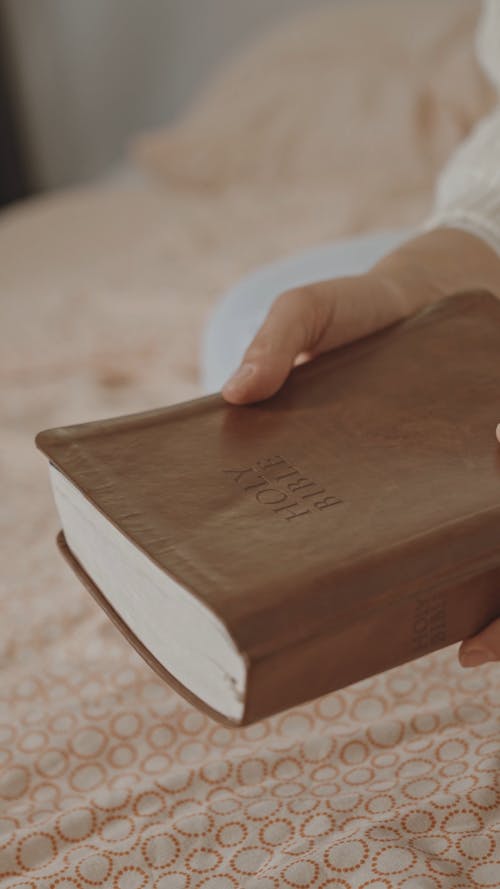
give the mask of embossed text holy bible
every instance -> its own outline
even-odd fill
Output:
[[[415,316],[296,368],[282,390],[269,400],[246,406],[229,406],[218,394],[144,413],[40,432],[36,443],[48,457],[55,498],[63,529],[58,539],[62,551],[101,606],[153,668],[189,700],[223,722],[242,726],[470,636],[500,613],[500,449],[493,434],[500,417],[500,303],[488,292],[458,294]]]

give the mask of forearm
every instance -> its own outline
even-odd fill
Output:
[[[471,289],[487,289],[500,298],[500,257],[485,241],[463,230],[443,227],[431,230],[410,240],[378,262],[369,273],[382,281],[388,288],[394,290],[396,297],[402,301],[402,315],[411,314],[436,300],[460,291]]]

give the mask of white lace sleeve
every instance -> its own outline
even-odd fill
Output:
[[[477,55],[484,70],[497,88],[499,103],[493,112],[481,120],[452,156],[438,178],[433,210],[423,226],[424,230],[446,225],[461,228],[479,236],[493,247],[500,254],[500,0],[488,0],[484,3],[476,37]]]

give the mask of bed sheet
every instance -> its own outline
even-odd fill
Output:
[[[292,182],[275,175],[264,181],[233,178],[211,189],[173,175],[160,186],[150,180],[88,187],[26,202],[0,217],[1,400],[0,405],[1,548],[0,659],[0,886],[22,889],[80,889],[102,885],[114,889],[277,889],[285,886],[349,889],[485,889],[500,886],[500,684],[497,664],[465,672],[458,666],[455,646],[247,728],[228,730],[197,712],[151,673],[73,578],[55,550],[57,524],[44,461],[32,443],[40,428],[140,410],[195,396],[200,390],[197,356],[201,332],[218,294],[259,263],[360,231],[416,224],[430,203],[430,182],[400,175],[390,193],[377,174],[350,172],[333,167],[329,180]]]

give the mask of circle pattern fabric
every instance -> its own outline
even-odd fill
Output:
[[[81,889],[105,885],[117,889],[211,889],[301,887],[340,889],[483,889],[500,886],[499,725],[500,688],[495,664],[466,673],[457,665],[454,647],[240,730],[219,725],[187,704],[151,673],[91,606],[87,641],[83,631],[79,646],[84,655],[68,670],[64,658],[42,677],[28,674],[1,689],[7,717],[0,727],[1,778],[0,885],[21,889]]]

